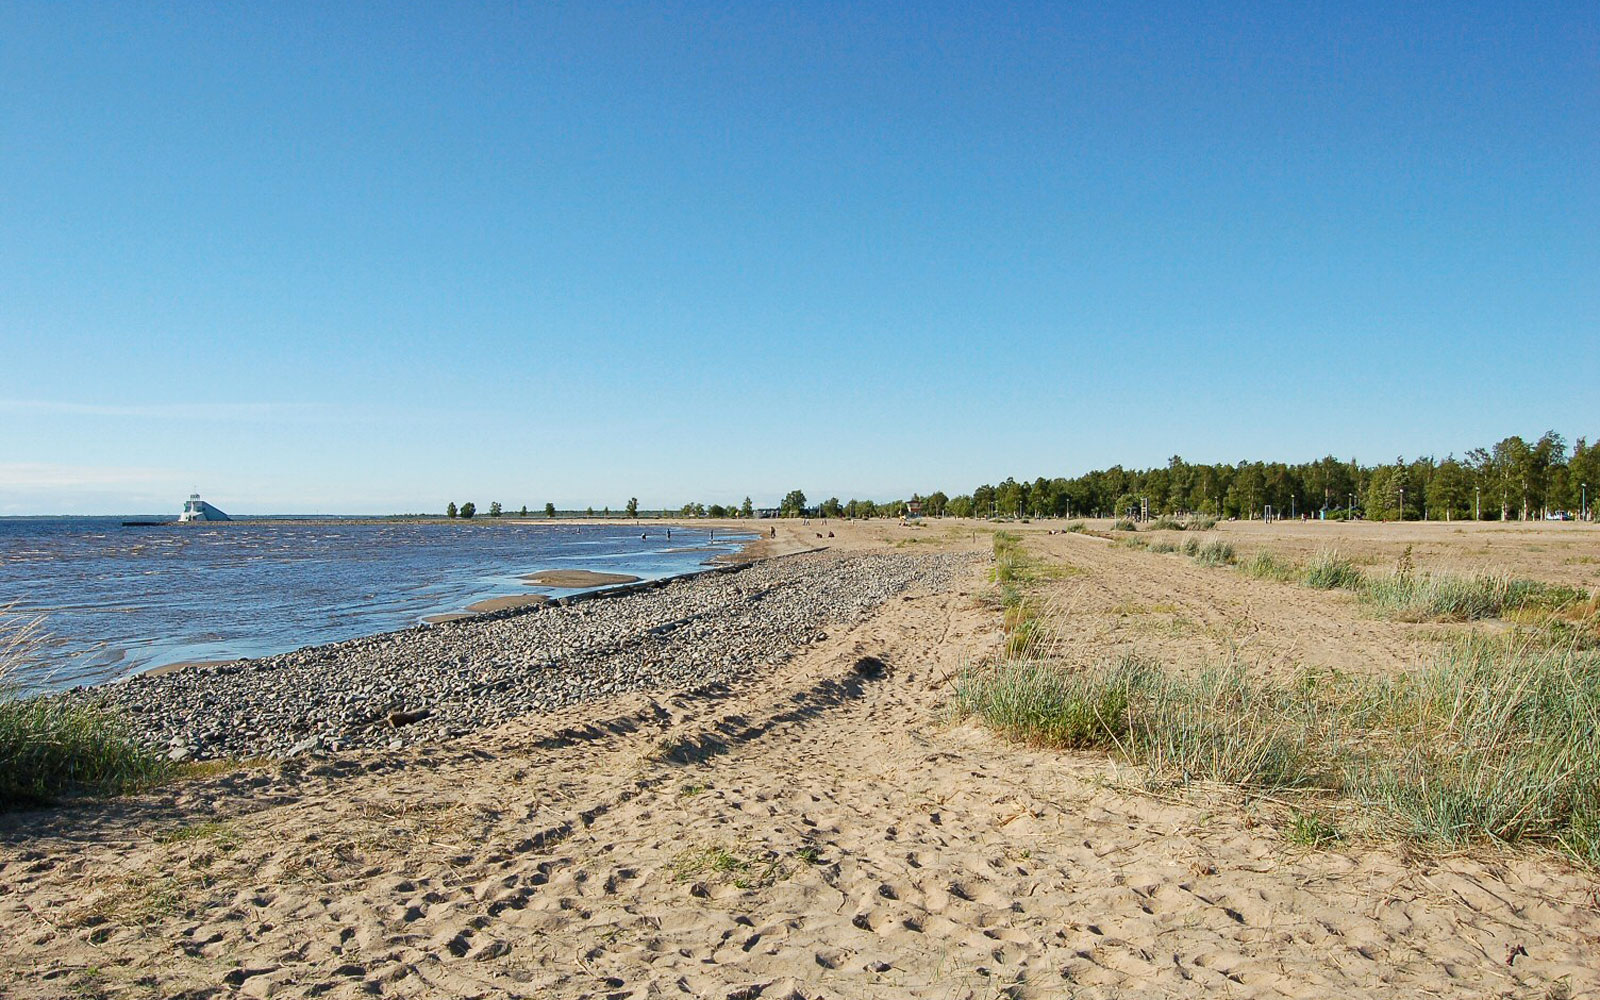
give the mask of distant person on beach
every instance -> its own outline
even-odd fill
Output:
[[[770,529],[770,537],[775,538],[776,534],[775,526]]]

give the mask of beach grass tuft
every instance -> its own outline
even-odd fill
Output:
[[[1536,626],[1548,640],[1566,638],[1584,648],[1600,637],[1600,597],[1578,588],[1513,577],[1503,572],[1460,574],[1417,570],[1407,549],[1394,570],[1383,574],[1366,574],[1334,550],[1321,550],[1300,570],[1266,549],[1258,551],[1239,568],[1251,577],[1289,582],[1296,580],[1311,588],[1349,590],[1383,617],[1410,622],[1465,622],[1510,616],[1520,623]]]
[[[1198,514],[1190,517],[1186,523],[1186,530],[1195,531],[1206,531],[1215,529],[1217,522],[1216,518],[1209,515]]]
[[[1600,652],[1541,646],[1504,637],[1478,638],[1451,645],[1429,666],[1386,677],[1303,672],[1285,681],[1255,676],[1236,664],[1194,671],[1170,670],[1131,656],[1082,668],[1049,659],[1012,659],[963,671],[954,688],[954,707],[1013,739],[1053,748],[1107,750],[1146,768],[1150,781],[1214,781],[1285,793],[1339,797],[1364,811],[1363,828],[1377,835],[1451,847],[1489,841],[1564,851],[1586,865],[1600,867]],[[1318,813],[1301,810],[1290,823],[1289,839],[1316,847],[1346,836]]]
[[[1186,552],[1198,563],[1203,566],[1223,566],[1232,564],[1235,560],[1235,552],[1233,544],[1219,539],[1213,540],[1196,546],[1191,550],[1186,547]]]
[[[1358,589],[1362,584],[1364,578],[1360,569],[1333,549],[1324,549],[1317,552],[1305,569],[1302,582],[1307,586],[1319,589]]]
[[[118,794],[154,783],[167,775],[168,762],[136,743],[121,720],[107,711],[56,696],[21,697],[11,679],[17,670],[36,657],[43,641],[41,620],[0,613],[0,809],[47,805],[60,797],[81,794]]]
[[[1276,580],[1282,582],[1291,582],[1297,578],[1299,571],[1297,567],[1281,559],[1269,550],[1261,549],[1239,565],[1240,571],[1251,578]]]
[[[1182,531],[1187,527],[1184,523],[1168,515],[1161,515],[1154,519],[1147,525],[1145,530],[1154,531],[1159,530]]]
[[[1111,526],[1111,530],[1116,531],[1125,531],[1132,532],[1137,530],[1137,525],[1133,520],[1126,518],[1119,518],[1114,520]]]

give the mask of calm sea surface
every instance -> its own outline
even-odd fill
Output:
[[[287,521],[266,519],[155,527],[121,527],[120,518],[0,518],[0,608],[9,618],[44,616],[48,640],[40,656],[9,679],[32,691],[103,682],[174,662],[261,656],[411,626],[427,615],[450,612],[487,597],[532,593],[571,594],[573,590],[526,586],[517,577],[544,568],[591,569],[655,579],[693,571],[721,552],[735,551],[738,539],[718,535],[712,548],[707,530],[674,527],[669,541],[665,526],[518,525],[501,522],[413,523],[351,520]]]

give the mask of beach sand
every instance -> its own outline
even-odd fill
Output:
[[[572,589],[611,586],[639,582],[641,578],[631,575],[583,570],[546,570],[524,575],[520,578],[527,584],[557,588]]]
[[[190,995],[311,997],[1211,997],[1579,997],[1600,995],[1600,898],[1594,876],[1552,856],[1481,849],[1440,856],[1385,842],[1311,850],[1289,844],[1284,804],[1213,785],[1147,788],[1142,774],[1101,754],[1040,751],[1008,743],[947,713],[950,677],[1000,648],[999,615],[978,597],[988,588],[978,567],[952,590],[904,594],[861,625],[831,633],[761,681],[694,697],[662,691],[513,723],[439,746],[253,766],[118,801],[0,817],[0,980],[13,997]],[[1049,597],[1076,625],[1072,655],[1090,658],[1135,648],[1183,664],[1241,648],[1252,669],[1274,671],[1305,660],[1371,671],[1414,664],[1440,642],[1417,626],[1367,619],[1346,595],[1257,580],[1081,535],[1049,535],[1050,523],[1009,526],[1066,568]],[[1313,539],[1295,527],[1226,526],[1208,535],[1253,545],[1336,543],[1382,563],[1408,544],[1489,546],[1499,564],[1592,578],[1595,534],[1467,532],[1465,543],[1407,526],[1391,537],[1344,525]],[[813,547],[818,526],[838,548],[988,549],[984,524],[783,524],[773,546]]]
[[[550,603],[551,599],[548,595],[532,594],[530,595],[516,595],[497,597],[478,601],[467,605],[467,611],[476,614],[481,614],[510,609],[542,605]]]

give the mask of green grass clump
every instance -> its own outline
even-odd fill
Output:
[[[1348,779],[1356,796],[1391,813],[1411,836],[1448,844],[1482,839],[1560,845],[1592,865],[1600,865],[1600,845],[1593,836],[1600,827],[1600,654],[1570,650],[1538,649],[1520,643],[1479,639],[1453,648],[1432,669],[1387,680],[1371,680],[1345,710],[1355,724],[1374,734],[1377,747],[1350,763]]]
[[[1310,847],[1319,847],[1332,844],[1342,839],[1341,833],[1330,821],[1317,812],[1303,812],[1295,809],[1292,814],[1287,838],[1290,842]]]
[[[1334,793],[1363,810],[1357,828],[1371,834],[1451,847],[1489,841],[1557,849],[1600,869],[1600,652],[1480,638],[1449,648],[1429,667],[1387,677],[1304,674],[1285,682],[1255,677],[1237,665],[1194,672],[1169,671],[1130,657],[1080,670],[1046,660],[1011,660],[964,672],[955,685],[955,706],[1009,737],[1049,747],[1108,750],[1145,767],[1151,779],[1216,781],[1303,795]],[[1316,847],[1347,836],[1316,812],[1299,810],[1289,824],[1289,839]]]
[[[1361,598],[1388,616],[1405,621],[1461,622],[1500,617],[1512,610],[1557,611],[1565,606],[1586,601],[1587,595],[1568,587],[1557,586],[1498,573],[1463,575],[1401,571],[1386,576],[1367,578],[1360,591]]]
[[[1288,583],[1296,578],[1298,570],[1293,564],[1283,561],[1268,550],[1263,549],[1258,551],[1239,566],[1240,571],[1253,578],[1275,580]]]
[[[1067,524],[1064,530],[1071,533],[1086,533],[1088,529],[1085,521],[1077,520]]]
[[[1185,530],[1185,524],[1167,515],[1162,515],[1152,520],[1147,526],[1145,530],[1164,530],[1181,531]]]
[[[1186,523],[1186,529],[1193,531],[1205,531],[1215,529],[1217,522],[1215,517],[1208,515],[1198,514],[1189,518]]]
[[[1250,680],[1240,668],[1210,671],[1194,676],[1163,672],[1148,662],[1131,656],[1080,672],[1043,660],[1006,660],[989,669],[964,672],[955,685],[955,706],[960,713],[975,715],[1002,734],[1021,741],[1055,748],[1115,750],[1148,767],[1154,774],[1281,788],[1298,787],[1324,780],[1321,770],[1307,751],[1303,728],[1282,725],[1290,693]]]
[[[1116,531],[1126,531],[1130,532],[1138,530],[1135,522],[1127,518],[1118,518],[1111,524],[1111,530]]]
[[[990,575],[993,581],[1002,585],[1027,580],[1030,576],[1031,561],[1022,547],[1020,536],[1012,532],[1000,531],[995,533],[993,540],[994,565]]]
[[[1355,565],[1332,549],[1326,549],[1318,552],[1306,567],[1301,581],[1307,586],[1319,589],[1359,589],[1363,582],[1363,574]]]
[[[1199,565],[1214,567],[1232,564],[1235,559],[1235,552],[1233,544],[1219,539],[1196,546],[1190,555]]]
[[[163,759],[138,745],[119,718],[91,705],[57,696],[20,697],[8,677],[38,652],[40,623],[3,615],[0,619],[0,809],[46,805],[62,796],[81,794],[117,794],[153,783],[166,775],[169,765]]]
[[[1154,553],[1174,553],[1180,551],[1179,547],[1175,542],[1164,540],[1153,542],[1148,544],[1148,550]]]
[[[1027,743],[1057,748],[1083,749],[1119,747],[1127,732],[1129,707],[1136,689],[1143,686],[1147,665],[1129,658],[1108,669],[1085,671],[1063,670],[1058,663],[1008,658],[988,670],[964,672],[955,685],[955,702],[959,712],[975,715],[1005,736]]]

